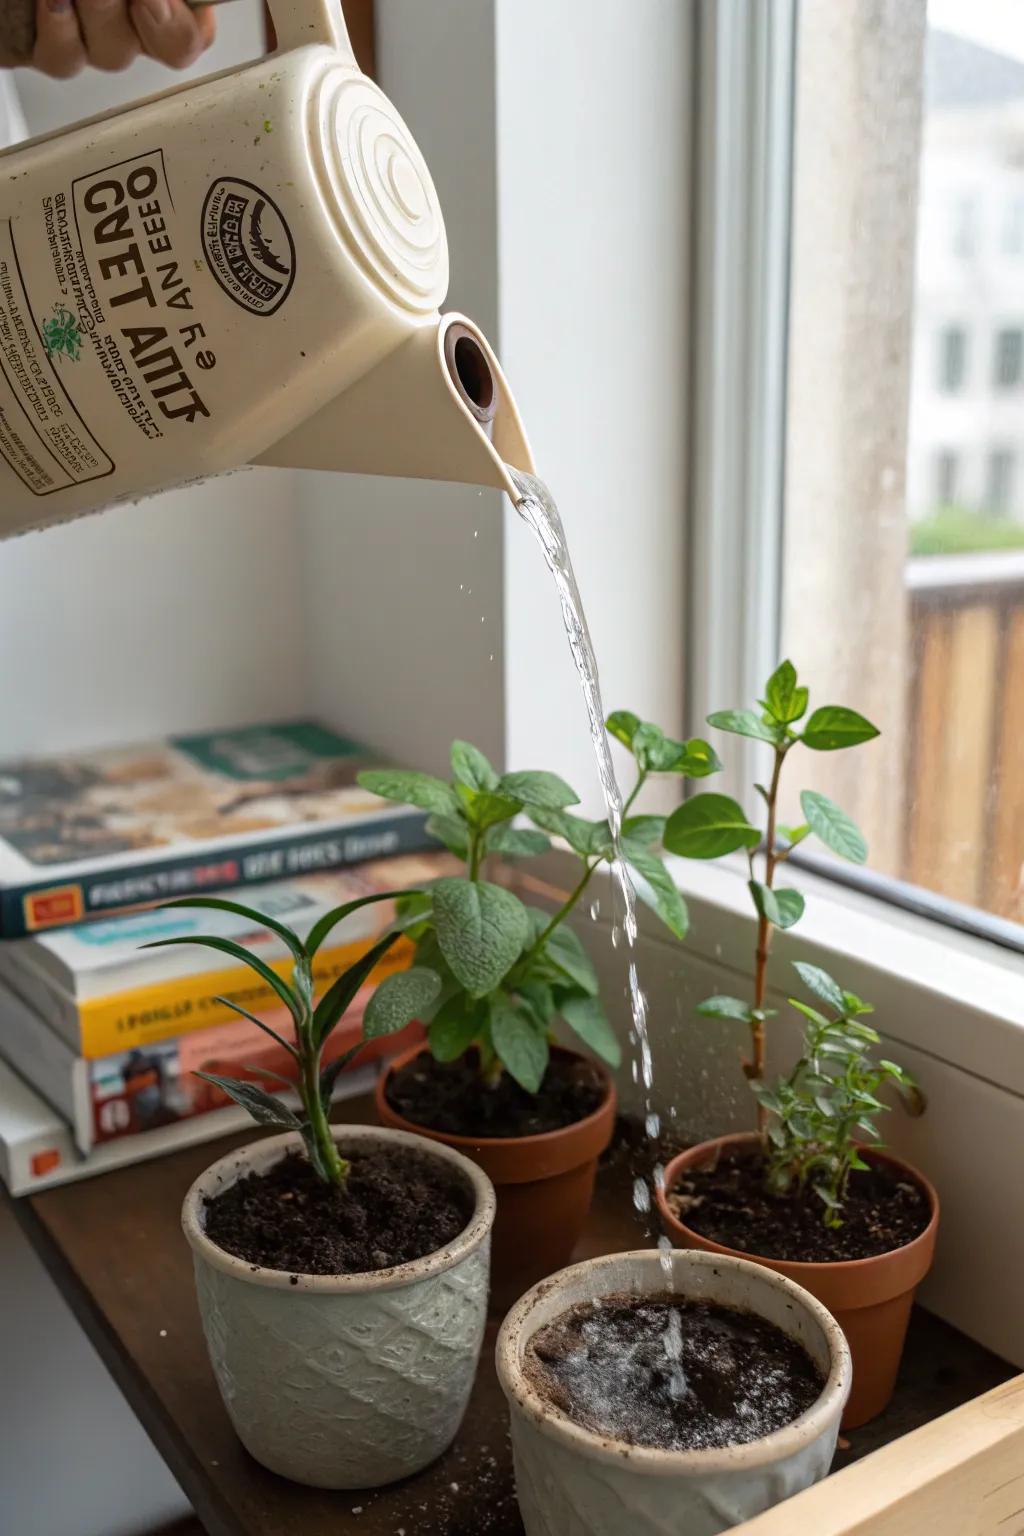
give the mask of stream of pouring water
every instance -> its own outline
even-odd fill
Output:
[[[645,1096],[646,1132],[652,1138],[658,1135],[659,1123],[652,1107],[653,1061],[649,1039],[646,998],[640,986],[636,961],[637,924],[635,891],[622,853],[621,840],[623,803],[613,766],[606,730],[597,663],[558,508],[546,484],[536,477],[505,466],[521,497],[515,508],[536,536],[558,591],[565,628],[583,690],[602,791],[616,857],[612,866],[624,913],[623,929],[628,943],[628,988],[633,1027],[639,1050],[639,1070]],[[647,1183],[639,1177],[634,1184],[634,1203],[641,1212],[650,1211],[651,1199]],[[672,1283],[671,1243],[663,1236],[658,1243],[666,1283]],[[677,1346],[667,1339],[669,1358],[673,1356],[679,1394],[684,1390]],[[653,1175],[657,1181],[663,1174],[659,1166]],[[613,926],[613,944],[618,938]]]

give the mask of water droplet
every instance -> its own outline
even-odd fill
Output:
[[[663,1165],[659,1163],[654,1166],[652,1177],[655,1188],[660,1191],[664,1191],[665,1179],[665,1170]]]
[[[658,1114],[653,1112],[647,1115],[645,1123],[645,1128],[648,1138],[653,1139],[659,1135],[660,1131],[660,1118]]]
[[[651,1200],[649,1188],[644,1180],[639,1177],[634,1180],[633,1193],[633,1202],[636,1209],[643,1214],[651,1210]]]
[[[474,530],[473,535],[473,536],[475,540],[478,536],[478,530]]]
[[[622,930],[618,923],[614,923],[611,932],[611,941],[614,948],[618,949],[622,936]]]
[[[595,899],[590,906],[590,915],[591,919],[596,921],[599,917],[601,908],[599,900]]]
[[[495,660],[494,653],[490,653],[489,657],[489,661],[492,662]]]

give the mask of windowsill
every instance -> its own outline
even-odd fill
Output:
[[[847,889],[811,872],[793,870],[789,877],[808,899],[807,909],[796,930],[776,935],[775,952],[780,959],[808,958],[837,973],[839,981],[874,1003],[887,1040],[913,1046],[1024,1098],[1024,965],[1019,957],[994,944],[901,909],[870,895]],[[739,858],[712,865],[670,857],[668,864],[690,907],[691,931],[685,947],[748,979],[750,973],[752,917],[745,861]]]

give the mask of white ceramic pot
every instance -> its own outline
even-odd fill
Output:
[[[414,1147],[457,1168],[474,1195],[474,1211],[465,1229],[450,1244],[418,1260],[382,1271],[342,1276],[299,1275],[253,1266],[225,1252],[205,1235],[205,1201],[250,1172],[264,1172],[300,1143],[296,1133],[273,1136],[220,1158],[192,1185],[183,1205],[183,1230],[193,1250],[197,1295],[210,1356],[229,1416],[246,1449],[268,1469],[302,1483],[329,1488],[365,1488],[386,1484],[418,1471],[438,1457],[452,1441],[463,1416],[475,1374],[486,1318],[491,1230],[495,1209],[494,1187],[480,1169],[456,1151],[409,1134],[371,1127],[337,1127],[333,1133],[341,1148]]]
[[[539,1283],[520,1300],[505,1319],[497,1344],[497,1373],[510,1406],[517,1490],[526,1536],[716,1536],[826,1476],[829,1469],[851,1380],[851,1358],[841,1331],[826,1309],[798,1285],[747,1261],[696,1252],[672,1252],[672,1282],[668,1285],[658,1251],[639,1251],[587,1261]],[[541,1398],[523,1375],[523,1362],[531,1337],[573,1305],[613,1294],[663,1295],[669,1290],[682,1297],[712,1301],[759,1315],[802,1343],[827,1377],[821,1396],[799,1420],[755,1442],[719,1450],[676,1452],[627,1445],[581,1428]]]

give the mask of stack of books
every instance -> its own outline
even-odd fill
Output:
[[[236,915],[201,909],[139,908],[138,902],[216,891],[287,924],[303,937],[325,912],[362,895],[423,885],[449,869],[451,862],[426,835],[424,813],[396,808],[357,788],[354,773],[371,760],[363,750],[312,722],[182,738],[152,746],[0,767],[0,1054],[10,1070],[0,1075],[0,1173],[15,1194],[245,1125],[247,1116],[195,1071],[260,1080],[260,1069],[289,1074],[290,1056],[229,1006],[234,1001],[288,1038],[293,1027],[276,994],[250,968],[198,945],[143,951],[153,939],[214,933],[240,944],[286,976],[292,966],[284,945],[272,932]],[[319,993],[378,940],[394,916],[391,902],[378,902],[346,917],[318,954],[315,973]],[[377,980],[410,962],[412,946],[402,938],[390,950],[330,1041],[328,1056],[346,1051],[361,1035],[361,1008]],[[382,1054],[402,1049],[412,1033],[366,1047],[339,1079],[336,1098],[366,1089]]]

